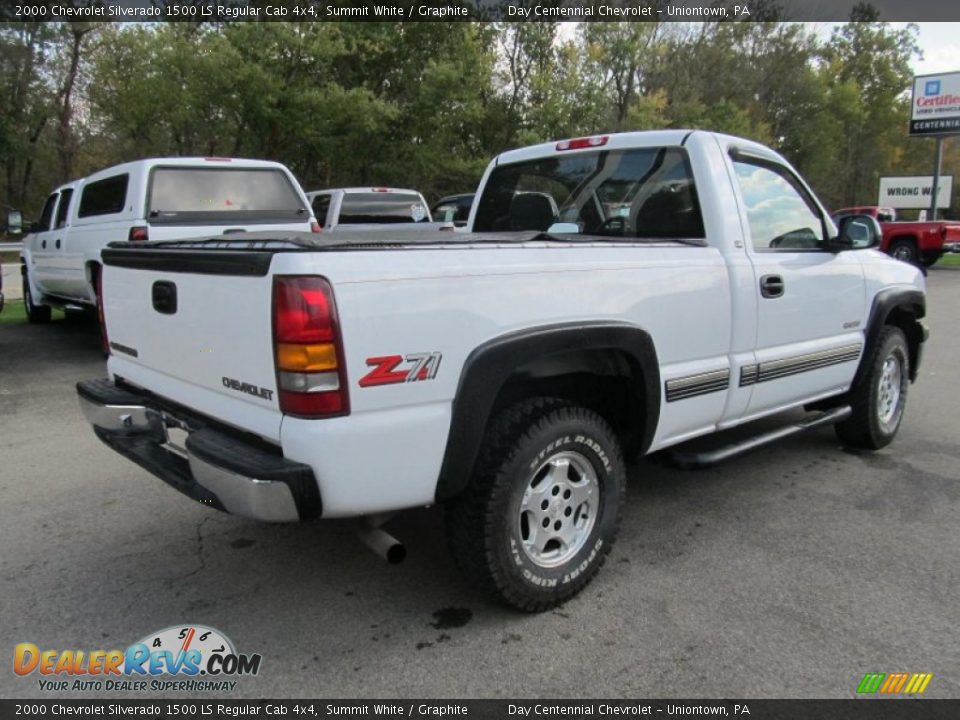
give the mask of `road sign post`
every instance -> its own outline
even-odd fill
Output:
[[[943,142],[943,137],[939,135],[936,139],[935,159],[934,164],[931,203],[930,213],[931,220],[936,221],[937,217],[938,205],[937,201],[939,189],[941,168],[942,168]]]

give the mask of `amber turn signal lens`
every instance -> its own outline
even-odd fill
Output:
[[[307,344],[277,343],[277,364],[279,369],[284,371],[307,372],[319,372],[337,369],[336,347],[333,343]]]

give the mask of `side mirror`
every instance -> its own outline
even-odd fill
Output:
[[[869,215],[852,215],[840,219],[838,236],[828,241],[828,249],[835,252],[850,250],[866,249],[878,246],[882,236],[882,230],[877,220]]]
[[[7,233],[11,235],[18,235],[22,233],[23,218],[21,212],[17,210],[9,210],[7,217]]]

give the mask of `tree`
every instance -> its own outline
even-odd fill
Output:
[[[0,80],[4,101],[0,106],[0,147],[4,161],[4,193],[0,197],[12,205],[33,210],[35,199],[30,193],[35,165],[41,150],[40,143],[41,136],[50,119],[52,108],[46,72],[58,27],[44,23],[5,23],[0,24]]]
[[[836,153],[833,183],[827,194],[839,204],[850,205],[873,202],[881,173],[896,162],[905,137],[909,110],[907,95],[913,73],[909,62],[921,53],[917,44],[917,27],[912,24],[903,29],[896,29],[879,21],[879,14],[870,4],[858,3],[852,11],[850,22],[836,30],[824,51],[821,72],[828,89],[827,106],[837,115],[839,130],[834,140]]]
[[[593,79],[611,95],[612,101],[611,129],[624,130],[630,108],[647,90],[646,82],[647,74],[657,59],[657,44],[659,23],[635,22],[591,22],[583,24],[583,44],[593,72]]]

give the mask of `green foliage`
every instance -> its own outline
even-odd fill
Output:
[[[879,177],[895,169],[906,153],[915,151],[916,141],[908,148],[904,142],[909,115],[909,105],[905,90],[909,87],[912,76],[909,60],[920,52],[916,42],[917,27],[912,25],[899,30],[878,21],[876,10],[862,3],[855,7],[850,22],[835,31],[823,54],[822,74],[826,78],[827,104],[835,113],[837,127],[831,138],[836,154],[842,161],[836,168],[830,193],[839,199],[839,204],[848,205],[875,202]]]
[[[550,22],[495,23],[329,22],[90,24],[78,41],[78,25],[0,23],[0,90],[11,102],[0,105],[0,199],[35,215],[51,186],[106,165],[142,157],[169,155],[226,155],[276,159],[290,166],[308,190],[328,186],[386,184],[418,188],[431,197],[473,189],[492,155],[519,145],[593,133],[661,128],[704,128],[749,137],[775,146],[806,175],[828,206],[873,201],[880,174],[928,172],[927,145],[905,137],[911,59],[916,55],[916,28],[882,24],[868,5],[857,5],[852,20],[824,43],[799,24],[783,22],[776,0],[756,5],[753,22],[677,23],[582,23],[577,30]]]

